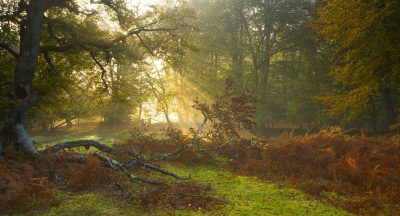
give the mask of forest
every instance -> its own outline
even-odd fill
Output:
[[[275,215],[400,215],[400,1],[394,0],[0,0],[0,215]]]

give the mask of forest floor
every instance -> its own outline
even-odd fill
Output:
[[[212,197],[218,197],[222,202],[209,207],[201,203],[189,203],[196,200],[187,200],[180,204],[185,206],[162,204],[158,206],[144,207],[134,202],[116,202],[115,197],[100,191],[85,193],[66,193],[58,190],[58,196],[64,201],[60,205],[49,209],[45,211],[33,212],[32,215],[352,215],[347,212],[316,200],[302,191],[282,186],[275,183],[261,180],[256,177],[242,176],[235,175],[224,168],[225,159],[219,158],[218,162],[211,164],[187,164],[180,162],[171,162],[163,163],[162,167],[174,172],[182,176],[191,176],[190,182],[194,184],[209,187],[212,192]],[[93,139],[108,144],[124,142],[129,136],[127,127],[100,127],[89,124],[89,125],[55,131],[51,135],[40,133],[33,137],[36,142],[41,143],[41,147],[52,145],[56,143],[81,139]],[[144,190],[138,193],[145,193],[149,188],[140,189],[136,186],[130,185],[136,190]],[[152,132],[159,131],[162,127],[155,127]],[[163,179],[167,182],[172,180]],[[191,205],[197,206],[192,209]]]
[[[107,194],[97,193],[69,194],[63,194],[64,202],[60,205],[43,212],[34,213],[34,215],[118,215],[352,215],[344,211],[322,203],[309,197],[305,193],[298,190],[280,187],[272,182],[261,181],[254,177],[235,176],[228,172],[219,169],[215,167],[203,166],[188,166],[180,164],[168,164],[163,166],[182,175],[191,174],[192,178],[192,183],[203,185],[210,185],[213,191],[213,195],[227,202],[208,207],[201,203],[194,203],[198,200],[186,200],[178,206],[170,206],[167,202],[158,206],[145,207],[128,202],[118,202]],[[193,209],[190,205],[198,205],[197,209]]]
[[[372,211],[369,207],[371,203],[370,197],[377,197],[373,192],[367,191],[371,196],[351,196],[351,202],[342,201],[357,190],[357,184],[347,189],[348,182],[340,183],[340,187],[328,184],[328,177],[315,167],[305,167],[317,157],[306,151],[295,144],[295,148],[278,148],[279,152],[272,152],[275,156],[270,155],[262,149],[243,147],[235,149],[224,148],[219,154],[200,156],[196,153],[184,154],[180,160],[169,160],[156,164],[181,176],[190,176],[190,180],[177,180],[152,172],[134,171],[147,178],[156,179],[166,183],[164,186],[152,186],[130,181],[114,174],[110,174],[109,169],[98,169],[97,160],[95,166],[89,159],[89,164],[84,166],[74,165],[67,169],[66,173],[71,174],[71,178],[79,179],[62,186],[52,187],[44,194],[25,200],[24,209],[20,212],[20,204],[11,202],[17,211],[8,211],[8,215],[351,215],[355,214],[364,215],[391,215],[398,210],[397,201],[390,205],[382,205],[378,199],[373,200]],[[92,139],[100,141],[108,145],[120,145],[130,140],[130,129],[125,126],[115,127],[99,127],[92,124],[77,127],[66,128],[50,133],[34,133],[33,139],[40,144],[39,149],[61,142],[82,139]],[[162,149],[163,143],[159,144],[165,137],[161,131],[162,127],[153,128],[155,142],[152,149]],[[318,184],[308,176],[306,180],[302,181],[303,175],[293,179],[297,173],[309,174],[310,170],[315,170],[316,176],[321,179]],[[313,159],[306,165],[301,164],[303,158],[298,158],[296,151],[302,155],[309,155]],[[286,174],[279,168],[283,168],[293,176],[284,180],[275,177]],[[25,165],[21,165],[20,170],[31,170]],[[272,171],[276,171],[273,177],[265,175]],[[47,200],[39,197],[46,197],[48,192],[51,196]],[[382,184],[382,201],[385,197],[384,190]],[[330,143],[325,140],[318,140],[319,143]],[[283,161],[290,163],[290,167],[286,167]],[[291,163],[288,155],[297,162]],[[268,160],[278,161],[278,166]],[[93,152],[93,149],[78,151]],[[380,171],[379,167],[375,167],[376,172]],[[379,199],[381,199],[381,193],[379,188]],[[327,147],[327,153],[332,151]],[[398,190],[396,185],[392,190]],[[346,163],[353,164],[346,159]],[[66,165],[60,162],[61,167]],[[377,211],[375,206],[380,206]],[[347,176],[343,175],[344,181]]]

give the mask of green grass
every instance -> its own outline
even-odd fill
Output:
[[[200,209],[198,211],[165,209],[155,209],[151,212],[145,212],[135,205],[124,204],[114,200],[102,194],[82,194],[78,195],[61,193],[62,197],[65,201],[60,205],[44,212],[35,213],[35,215],[107,215],[305,215],[351,215],[351,214],[313,199],[308,196],[303,192],[293,189],[279,187],[273,183],[259,180],[253,177],[235,176],[228,172],[216,167],[202,166],[193,166],[178,164],[168,164],[163,167],[187,177],[190,173],[193,181],[203,184],[211,184],[216,196],[227,200],[227,204],[222,206],[217,206],[213,210],[205,212]],[[70,140],[79,139],[96,139],[106,143],[112,143],[114,139],[118,134],[116,131],[105,131],[93,130],[82,131],[67,133],[60,133],[54,136],[44,136],[34,137],[35,140],[44,142],[48,144]]]
[[[39,133],[33,134],[32,139],[39,143],[41,149],[42,148],[62,142],[78,140],[83,140],[81,139],[90,140],[94,140],[110,145],[116,142],[120,142],[129,137],[129,130],[125,129],[124,131],[121,127],[105,127],[89,126],[84,127],[75,127],[68,129],[64,129],[52,132],[46,133]]]
[[[213,168],[201,166],[194,167],[184,166],[178,167],[170,166],[169,169],[184,175],[192,174],[192,178],[197,181],[204,184],[211,184],[218,195],[224,197],[228,200],[228,204],[212,212],[206,213],[208,215],[352,215],[344,211],[324,204],[316,200],[311,199],[304,193],[298,190],[277,187],[275,184],[269,182],[261,181],[253,177],[235,176],[225,171]],[[183,212],[188,215],[203,215],[203,212]]]
[[[217,196],[227,200],[227,205],[217,206],[212,210],[205,212],[200,209],[197,211],[165,209],[155,209],[150,212],[145,212],[138,207],[133,205],[121,204],[104,195],[96,194],[67,195],[64,203],[45,212],[38,213],[35,215],[45,215],[49,216],[62,215],[153,215],[305,215],[352,215],[342,210],[341,210],[312,199],[302,192],[297,190],[285,188],[280,188],[272,183],[258,180],[257,178],[240,176],[234,176],[228,172],[211,167],[201,166],[168,165],[165,167],[182,175],[186,175],[191,174],[193,181],[204,184],[211,184]]]

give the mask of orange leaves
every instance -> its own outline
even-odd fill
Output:
[[[354,169],[358,168],[356,164],[356,160],[353,158],[349,156],[347,157],[346,157],[345,161],[347,164],[349,166]]]
[[[400,146],[390,138],[373,138],[369,137],[355,138],[346,138],[338,134],[324,132],[306,137],[296,137],[290,136],[287,144],[269,142],[268,148],[264,148],[250,145],[250,142],[241,141],[241,145],[234,147],[224,147],[218,152],[231,159],[228,167],[233,171],[240,174],[253,175],[270,180],[286,181],[314,195],[321,195],[321,192],[334,192],[347,197],[358,197],[360,205],[352,205],[354,200],[350,199],[341,200],[340,204],[349,210],[358,214],[364,206],[374,205],[381,206],[390,204],[399,205],[400,200],[395,197],[400,197],[400,186],[397,182],[400,178]],[[364,192],[368,191],[369,195]]]
[[[330,147],[326,148],[323,150],[328,154],[332,156],[336,156],[336,154],[334,148]]]
[[[197,100],[194,100],[195,104],[193,107],[201,112],[206,119],[210,122],[212,127],[206,136],[210,138],[214,143],[224,144],[222,143],[236,143],[240,138],[239,131],[241,127],[251,131],[254,125],[253,119],[256,107],[257,99],[248,91],[239,92],[235,87],[233,78],[226,78],[225,90],[222,95],[216,96],[212,104],[208,105]]]

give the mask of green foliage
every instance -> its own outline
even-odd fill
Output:
[[[115,205],[113,200],[105,197],[105,196],[98,194],[93,194],[89,193],[89,194],[78,195],[74,196],[68,196],[67,200],[61,205],[57,207],[55,207],[44,213],[39,213],[36,215],[51,216],[57,216],[61,215],[70,216],[78,216],[85,215],[89,216],[102,215],[121,215],[123,212]]]
[[[395,119],[395,114],[399,104],[395,102],[397,98],[396,92],[398,88],[400,61],[400,48],[399,44],[400,28],[398,24],[400,17],[399,2],[390,0],[365,1],[357,0],[348,1],[338,0],[324,2],[318,12],[319,16],[315,25],[315,28],[320,35],[336,46],[335,57],[335,63],[331,70],[337,89],[333,96],[324,97],[320,99],[329,105],[329,114],[332,116],[339,116],[344,112],[349,120],[354,119],[364,112],[368,111],[371,106],[374,107],[381,103],[385,114],[387,124],[392,124]],[[383,110],[374,110],[373,112],[379,114]]]
[[[329,63],[324,48],[315,38],[309,24],[313,15],[314,4],[309,1],[295,1],[289,0],[279,1],[210,1],[193,1],[193,6],[199,17],[199,28],[192,33],[193,43],[197,49],[192,50],[186,54],[183,59],[184,68],[182,74],[194,85],[209,95],[215,95],[223,89],[223,80],[229,76],[234,77],[236,85],[242,90],[247,89],[253,92],[261,102],[257,107],[256,121],[262,129],[266,122],[278,124],[296,124],[307,123],[309,127],[314,127],[321,122],[322,116],[313,113],[320,113],[321,108],[311,97],[322,92],[326,92],[329,85],[324,77]],[[305,107],[300,111],[298,108],[296,114],[302,115],[294,120],[293,105]]]

